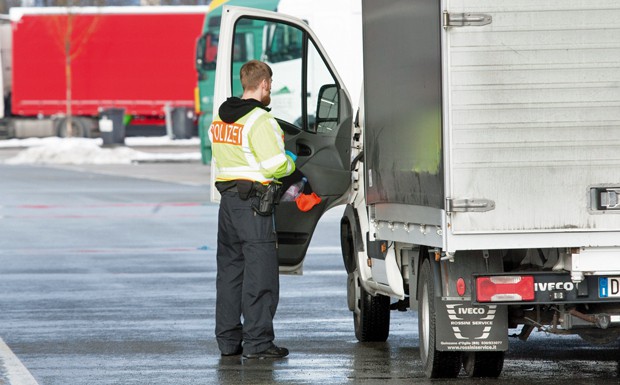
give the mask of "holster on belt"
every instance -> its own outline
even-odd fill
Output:
[[[256,195],[260,198],[259,199],[258,204],[254,203],[252,207],[255,212],[260,215],[264,216],[268,216],[272,214],[274,206],[280,199],[280,185],[272,183],[268,185],[259,185],[262,191]]]
[[[257,201],[252,203],[253,210],[259,215],[268,216],[272,214],[274,204],[279,201],[281,189],[280,190],[280,185],[273,183],[266,185],[260,183],[247,180],[234,180],[232,181],[216,182],[215,185],[218,191],[222,193],[227,191],[232,192],[237,192],[240,199],[245,200],[254,197],[259,197]]]

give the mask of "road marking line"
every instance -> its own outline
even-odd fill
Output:
[[[32,375],[12,351],[0,337],[0,365],[4,366],[4,374],[6,379],[8,379],[8,385],[39,385]]]

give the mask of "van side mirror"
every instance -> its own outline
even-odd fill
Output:
[[[337,126],[339,119],[339,87],[335,84],[327,84],[320,87],[317,103],[315,126],[316,132],[331,133]]]

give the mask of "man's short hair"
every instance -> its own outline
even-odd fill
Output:
[[[273,73],[270,67],[265,63],[261,61],[255,60],[251,60],[246,63],[241,67],[240,72],[240,78],[243,90],[253,90],[257,89],[262,81],[265,80],[269,81],[272,77]]]

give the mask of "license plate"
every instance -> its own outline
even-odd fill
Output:
[[[599,277],[599,298],[613,298],[620,297],[620,277]]]

